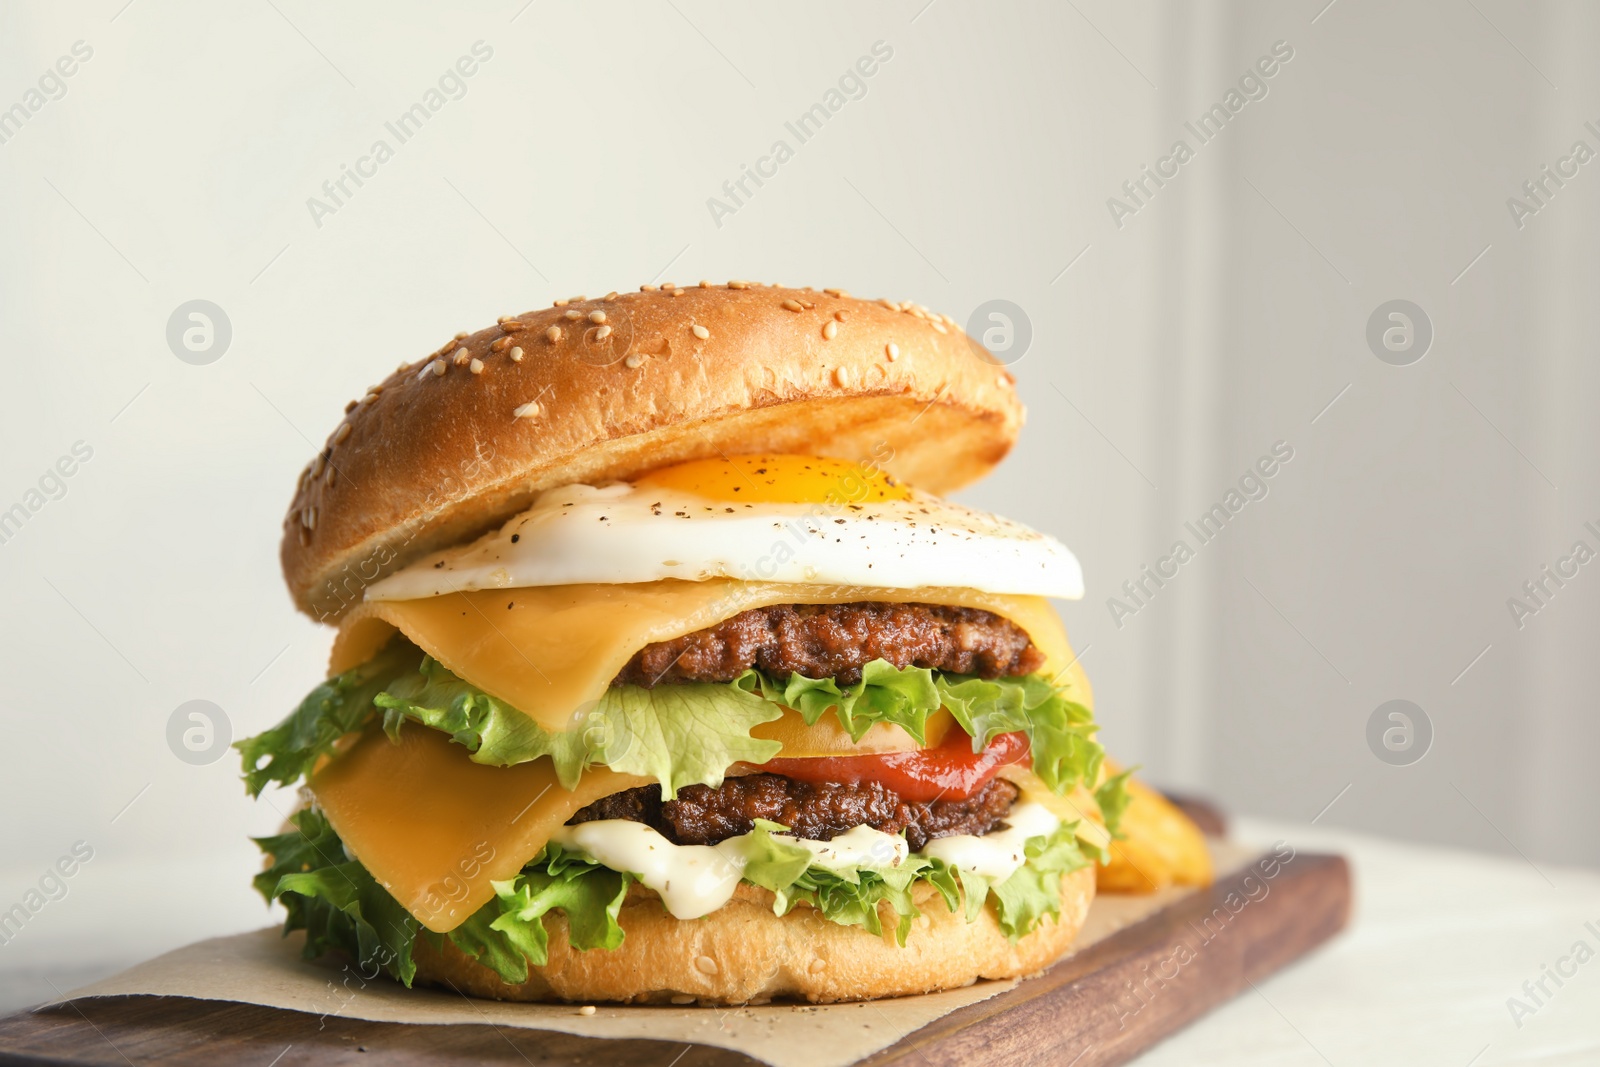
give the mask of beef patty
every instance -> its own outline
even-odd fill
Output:
[[[904,831],[911,850],[920,850],[931,839],[961,834],[983,835],[1006,817],[1019,794],[1016,785],[997,777],[968,799],[911,802],[879,783],[810,783],[773,774],[762,773],[727,778],[719,789],[696,784],[679,789],[676,800],[662,802],[659,785],[638,787],[605,797],[575,813],[568,824],[609,819],[624,819],[647,824],[676,844],[707,845],[750,832],[757,818],[781,823],[798,837],[826,841],[862,824],[893,835]]]
[[[778,605],[745,611],[712,627],[671,640],[649,644],[635,654],[612,683],[646,686],[687,681],[729,681],[752,666],[781,679],[794,672],[810,678],[834,678],[841,686],[859,683],[863,663],[882,658],[898,667],[913,666],[989,678],[1029,674],[1041,668],[1044,657],[1021,628],[999,615],[978,609],[924,604],[860,602],[828,605]]]

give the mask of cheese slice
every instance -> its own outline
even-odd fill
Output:
[[[548,729],[561,729],[606,687],[639,647],[706,628],[751,608],[783,603],[839,603],[869,600],[942,604],[984,609],[1009,619],[1026,631],[1045,657],[1044,671],[1090,708],[1093,695],[1054,612],[1043,598],[995,595],[954,588],[900,590],[745,583],[664,581],[637,585],[594,585],[469,592],[424,599],[363,604],[345,621],[333,650],[334,674],[365,661],[398,630],[455,673],[529,715]],[[495,896],[491,881],[512,878],[576,811],[603,797],[650,781],[595,766],[584,773],[575,792],[562,790],[548,757],[505,769],[478,764],[441,732],[408,725],[395,745],[374,728],[312,776],[308,788],[349,850],[421,924],[438,933],[453,929]],[[794,711],[753,731],[785,743],[784,756],[894,751],[917,746],[899,727],[877,726],[854,746],[830,715],[808,728]],[[929,743],[936,743],[954,722],[946,712],[929,718]],[[1038,783],[1040,803],[1061,802]]]
[[[597,766],[584,773],[576,791],[562,790],[548,757],[505,769],[473,763],[467,751],[436,730],[407,725],[396,745],[379,729],[371,729],[348,750],[312,776],[308,788],[347,848],[389,893],[428,929],[441,933],[455,928],[495,895],[490,881],[511,879],[576,811],[603,797],[650,781]]]
[[[1045,658],[1045,673],[1072,687],[1074,700],[1090,705],[1087,682],[1069,648],[1063,628],[1047,601],[1039,597],[989,594],[962,588],[895,589],[796,585],[719,580],[696,582],[668,580],[630,585],[580,585],[463,592],[413,600],[364,602],[344,621],[332,653],[331,674],[337,674],[370,658],[397,629],[454,673],[518,709],[552,732],[570,728],[640,648],[710,627],[744,611],[777,604],[829,604],[871,600],[938,604],[987,610],[1011,620],[1028,633]]]

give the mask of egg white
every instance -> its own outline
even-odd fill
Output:
[[[900,589],[955,585],[997,594],[1018,594],[1077,599],[1083,595],[1082,571],[1076,558],[1061,542],[1018,523],[916,491],[908,499],[853,503],[745,503],[715,500],[681,491],[619,483],[602,487],[572,485],[543,493],[533,507],[476,542],[427,556],[367,589],[370,600],[413,599],[460,591],[590,583],[623,584],[669,579],[704,580],[717,578],[802,584],[871,586]]]

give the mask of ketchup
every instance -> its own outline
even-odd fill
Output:
[[[856,756],[775,759],[759,766],[757,770],[806,781],[851,784],[876,781],[912,802],[967,799],[984,787],[1002,766],[1032,762],[1027,735],[1022,732],[999,734],[982,752],[973,753],[970,737],[961,729],[952,729],[939,746],[918,751]]]

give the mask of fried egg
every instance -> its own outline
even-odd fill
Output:
[[[933,586],[960,586],[989,592],[1080,599],[1084,590],[1079,562],[1062,542],[1020,524],[909,488],[878,468],[833,459],[787,455],[742,455],[683,463],[655,471],[631,481],[599,486],[575,484],[542,493],[534,506],[476,542],[429,555],[367,589],[368,600],[402,600],[460,591],[590,583],[620,584],[672,579],[696,581],[715,579],[910,589]]]

